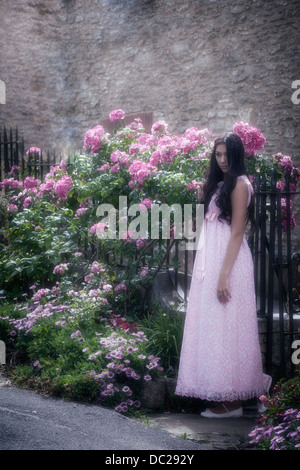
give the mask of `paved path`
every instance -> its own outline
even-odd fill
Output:
[[[253,428],[257,425],[257,419],[253,414],[240,418],[233,418],[211,419],[203,418],[198,415],[189,413],[161,413],[163,414],[150,415],[150,422],[159,426],[167,430],[175,436],[184,436],[188,439],[196,440],[201,445],[201,449],[225,450],[250,449],[248,435]]]
[[[159,451],[189,451],[235,449],[246,440],[247,435],[256,423],[256,418],[222,419],[206,419],[194,414],[187,414],[165,413],[150,415],[149,420],[150,425],[129,418],[107,408],[43,396],[28,390],[11,387],[4,377],[0,375],[0,450],[111,450],[128,451],[132,450]]]
[[[30,391],[2,385],[0,389],[0,450],[142,450],[156,450],[160,451],[177,450],[196,451],[201,449],[200,445],[190,440],[186,440],[174,436],[164,429],[148,425],[126,417],[114,411],[99,406],[82,404],[43,396]]]

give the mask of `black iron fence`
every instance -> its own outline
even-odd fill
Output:
[[[259,301],[259,315],[265,317],[267,322],[266,336],[266,368],[268,372],[272,372],[272,364],[274,337],[278,337],[279,359],[279,370],[281,376],[285,376],[289,373],[293,375],[295,364],[292,360],[293,354],[293,346],[296,336],[300,337],[300,328],[296,329],[295,315],[298,311],[296,300],[298,275],[297,253],[292,253],[291,233],[293,220],[291,202],[297,193],[291,192],[289,176],[285,177],[285,191],[280,191],[277,187],[277,175],[273,170],[269,188],[265,176],[257,178],[255,195],[256,203],[256,223],[253,248],[256,288],[257,297]]]
[[[19,139],[17,127],[14,131],[11,127],[8,132],[5,126],[2,132],[0,130],[0,182],[4,176],[8,174],[14,166],[20,166],[20,161],[23,169],[24,169],[25,162],[24,157],[24,138]]]
[[[16,178],[22,180],[27,176],[31,176],[43,181],[44,177],[50,170],[54,166],[60,163],[63,157],[61,151],[60,153],[47,151],[46,152],[36,148],[28,154],[28,148],[26,152],[24,138],[19,138],[18,128],[7,130],[5,126],[2,132],[0,129],[0,181],[9,176],[12,175]],[[69,164],[74,155],[74,151],[69,151],[68,153],[64,158],[67,164]]]

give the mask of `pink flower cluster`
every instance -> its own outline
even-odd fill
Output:
[[[14,171],[18,171],[20,168],[21,167],[17,165],[13,165],[11,168],[10,173],[10,175],[13,175],[14,173]]]
[[[255,156],[257,151],[262,150],[264,146],[266,139],[256,128],[251,126],[247,123],[242,121],[238,123],[234,123],[233,130],[236,134],[238,134],[242,141],[245,149],[245,152],[250,155]]]
[[[64,273],[67,269],[68,268],[68,264],[67,263],[63,263],[61,264],[60,264],[56,266],[55,267],[53,271],[54,274],[60,274],[60,275]]]
[[[34,155],[36,154],[40,156],[41,154],[41,149],[37,147],[30,147],[28,151],[27,149],[26,156]]]
[[[136,241],[136,246],[137,248],[141,248],[145,246],[146,244],[147,246],[148,240],[149,239],[142,237],[144,238],[139,237]]]
[[[81,203],[80,201],[79,207],[76,212],[75,215],[76,218],[83,216],[89,209],[89,208],[85,206],[87,206],[87,201],[82,201]]]
[[[52,179],[47,179],[47,176],[45,179],[45,183],[43,183],[40,185],[39,192],[41,196],[42,198],[43,196],[45,191],[51,191],[52,187],[53,188],[55,181]]]
[[[123,110],[119,109],[115,110],[112,110],[109,117],[110,117],[111,122],[118,120],[123,120],[125,117],[125,112]]]
[[[187,190],[196,190],[198,186],[197,183],[197,181],[196,180],[192,180],[192,182],[187,185]]]
[[[197,128],[193,127],[188,129],[185,132],[185,138],[191,143],[201,144],[205,145],[207,142],[207,138],[204,134],[211,134],[211,131],[207,128],[200,130]]]
[[[23,186],[23,182],[17,180],[13,178],[5,178],[2,182],[2,184],[0,181],[0,190],[1,188],[8,189],[13,189],[20,188]]]
[[[43,289],[39,289],[33,296],[33,301],[35,301],[36,302],[41,300],[41,298],[47,296],[50,292],[50,290],[48,289],[41,288]]]
[[[137,159],[132,162],[132,163],[129,167],[129,172],[132,178],[128,185],[132,188],[136,185],[141,186],[142,186],[144,182],[149,176],[151,174],[157,170],[155,166],[150,162],[144,162]]]
[[[118,162],[122,164],[126,164],[128,162],[129,156],[126,152],[123,152],[119,150],[115,150],[111,155],[110,158],[112,162],[116,163]]]
[[[36,179],[32,177],[26,177],[24,181],[24,188],[28,189],[37,187],[39,183],[40,182]]]
[[[91,154],[93,154],[99,150],[104,142],[106,141],[106,137],[104,128],[100,125],[98,125],[93,128],[88,130],[85,135],[84,140],[84,144],[83,148],[86,149],[90,148],[91,150]]]
[[[293,162],[290,156],[284,155],[281,153],[276,153],[278,154],[273,155],[273,157],[283,169],[284,170],[288,170],[286,171],[291,172],[293,169]]]
[[[115,173],[119,172],[120,168],[120,164],[122,164],[128,166],[130,157],[129,156],[126,152],[121,152],[123,151],[116,150],[111,154],[110,158],[113,163],[114,161],[114,165],[111,167],[108,166],[109,167],[111,172]],[[107,165],[106,163],[99,168],[99,170],[107,169]]]
[[[121,238],[122,240],[130,243],[130,242],[134,241],[135,232],[131,230],[127,230],[129,231],[124,231],[121,236]]]
[[[140,118],[135,118],[132,123],[125,127],[135,131],[139,131],[143,129],[144,128],[142,122]]]
[[[295,194],[297,190],[297,186],[293,183],[289,183],[289,192],[291,193],[290,196],[291,198],[294,197]],[[276,183],[276,187],[282,192],[284,192],[287,188],[286,189],[286,184],[285,182],[281,180]]]
[[[131,176],[129,183],[130,188],[143,186],[144,182],[157,171],[160,164],[172,164],[175,158],[182,153],[187,153],[194,150],[198,145],[207,145],[207,139],[206,134],[212,134],[207,128],[200,130],[195,127],[192,127],[186,130],[184,137],[179,137],[168,133],[168,124],[162,120],[155,122],[152,126],[150,134],[144,132],[144,128],[139,118],[132,123],[123,128],[116,133],[116,137],[120,139],[136,139],[130,145],[127,153],[119,149],[113,151],[110,156],[110,160],[114,163],[111,167],[108,162],[103,163],[96,171],[103,171],[107,170],[113,173],[119,173],[121,164],[126,165]],[[84,148],[90,150],[92,154],[100,149],[105,135],[104,130],[102,126],[97,126],[86,133],[84,143]],[[111,121],[124,119],[125,115],[124,110],[119,109],[111,111],[110,116]],[[191,158],[198,159],[206,156],[205,151],[202,155],[191,155]],[[132,134],[128,134],[128,129],[132,130]]]
[[[131,332],[132,338],[128,339],[114,332],[110,336],[101,338],[98,342],[101,346],[102,350],[89,355],[89,360],[95,360],[99,352],[104,358],[108,360],[107,369],[99,373],[92,371],[90,373],[99,385],[103,399],[114,396],[117,393],[122,392],[125,396],[125,400],[115,407],[115,411],[127,413],[129,406],[140,407],[141,403],[137,400],[131,399],[134,392],[131,387],[127,385],[123,385],[121,391],[118,384],[124,380],[118,378],[124,376],[135,381],[141,380],[141,374],[136,372],[133,368],[129,366],[131,354],[139,352],[140,343],[148,341],[143,332],[135,331],[136,327],[132,330],[127,322],[123,319],[114,316],[111,320],[111,324],[128,332]],[[152,355],[147,357],[138,353],[138,358],[147,372],[143,377],[146,382],[152,379],[150,372],[153,371],[163,372],[163,368],[159,364],[160,359]],[[84,348],[84,352],[88,352],[88,348]]]
[[[105,272],[105,267],[103,265],[96,261],[95,260],[92,264],[91,271],[92,273],[97,274]]]
[[[97,171],[108,170],[110,169],[110,167],[109,163],[106,163],[104,164],[100,167],[97,168]]]
[[[44,304],[44,305],[40,303],[41,299],[45,297],[50,293],[50,289],[40,289],[32,298],[33,302],[30,306],[28,303],[26,307],[22,307],[21,310],[27,311],[26,315],[22,318],[9,320],[10,322],[17,331],[25,330],[24,331],[26,335],[31,331],[33,327],[39,319],[45,317],[49,317],[53,315],[58,312],[62,312],[69,307],[62,304],[58,305],[54,305],[51,301]]]
[[[55,182],[53,188],[58,197],[62,200],[66,200],[68,196],[69,191],[72,185],[72,178],[69,176],[65,176]]]
[[[8,207],[8,211],[10,212],[14,212],[18,211],[18,207],[14,204],[10,204]]]
[[[290,230],[292,230],[296,227],[296,222],[293,214],[292,213],[292,206],[293,208],[292,200],[290,200],[290,213],[289,211],[290,217],[288,221],[287,206],[287,202],[286,198],[281,198],[281,224],[283,232],[287,232],[289,226]]]
[[[127,290],[127,286],[123,283],[120,283],[116,285],[114,289],[115,292],[119,292],[118,291],[122,290],[126,291]]]
[[[32,196],[29,196],[25,198],[23,204],[23,208],[27,208],[30,207],[33,201]]]
[[[55,176],[59,173],[63,172],[64,174],[67,170],[65,162],[62,160],[60,164],[60,165],[53,166],[50,170],[45,177],[46,180]]]
[[[90,233],[95,235],[100,236],[103,234],[106,229],[106,224],[101,222],[94,224],[90,229]]]
[[[153,203],[153,201],[152,200],[148,198],[144,198],[140,203],[141,212],[146,212],[147,209],[150,209]]]
[[[38,195],[38,190],[37,188],[38,182],[35,178],[27,177],[24,182],[19,181],[13,178],[5,179],[0,184],[0,189],[3,188],[7,190],[13,190],[20,189],[20,191],[16,194],[11,197],[11,203],[8,208],[9,212],[14,212],[17,210],[21,210],[29,207],[33,203],[34,197]],[[24,190],[22,191],[22,187]]]
[[[86,212],[87,210],[88,212],[88,208],[83,208],[85,207],[77,209],[76,214],[75,212],[75,217],[79,217],[83,216]]]
[[[165,121],[158,121],[152,125],[151,132],[153,134],[165,134],[167,133],[168,125]]]
[[[157,136],[150,134],[144,133],[146,134],[142,134],[137,137],[137,143],[142,146],[145,146],[146,149],[151,149],[151,147],[155,147],[157,145],[158,141],[158,136]]]
[[[171,164],[178,153],[179,150],[178,141],[170,136],[163,136],[159,141],[157,146],[157,150],[153,152],[149,162],[156,166],[162,163],[167,163]]]

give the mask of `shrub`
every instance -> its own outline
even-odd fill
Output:
[[[295,376],[297,377],[287,380],[282,379],[275,385],[272,396],[267,399],[264,395],[261,400],[267,408],[266,412],[261,416],[259,425],[254,428],[249,435],[251,438],[250,443],[260,449],[269,450],[300,450],[300,376]]]
[[[96,401],[104,405],[113,406],[117,411],[124,412],[140,408],[143,390],[149,381],[161,375],[163,371],[159,358],[149,352],[147,337],[136,323],[130,323],[119,315],[113,313],[108,300],[112,289],[106,271],[101,273],[102,288],[94,289],[90,285],[82,284],[78,290],[67,291],[68,284],[54,289],[38,289],[28,302],[12,306],[6,303],[2,307],[2,314],[0,318],[0,334],[2,339],[14,346],[15,350],[22,352],[27,358],[25,364],[18,366],[13,376],[18,385],[26,384],[31,387],[45,390],[50,393],[61,396],[89,401]],[[97,277],[101,284],[98,270],[93,263],[95,273],[94,282]]]
[[[162,224],[158,222],[159,239],[151,239],[151,220],[142,218],[141,214],[150,210],[151,206],[166,204],[170,207],[176,203],[182,208],[187,204],[196,204],[195,182],[203,179],[208,168],[211,149],[210,130],[191,127],[180,137],[169,132],[167,123],[160,121],[153,125],[151,133],[146,133],[140,120],[126,124],[123,110],[116,110],[111,113],[113,121],[115,116],[122,116],[123,127],[118,127],[111,136],[99,125],[85,133],[83,152],[75,157],[69,167],[63,162],[52,168],[41,183],[29,175],[21,182],[14,178],[14,172],[1,182],[2,195],[0,202],[0,288],[13,297],[26,291],[33,282],[39,282],[42,287],[52,285],[55,280],[53,270],[56,265],[69,262],[76,251],[83,251],[86,258],[107,259],[116,267],[123,263],[126,269],[116,271],[119,283],[125,284],[127,289],[126,296],[122,297],[126,315],[128,305],[137,310],[143,288],[148,290],[157,271],[161,266],[172,244],[167,242],[176,239],[174,213],[170,217],[170,240],[162,237]],[[290,189],[295,192],[300,173],[294,166],[290,157],[279,153],[270,157],[261,153],[265,139],[258,130],[244,122],[235,124],[233,128],[239,133],[249,153],[247,157],[247,168],[252,181],[259,175],[265,175],[269,186],[272,170],[276,169],[279,176],[278,188],[284,192],[286,188],[286,171],[291,176]],[[129,208],[136,204],[141,207],[139,215],[119,206],[119,195],[127,199]],[[282,223],[284,231],[287,227],[285,200],[283,195]],[[108,215],[98,213],[97,209],[107,204]],[[39,153],[35,146],[28,154]],[[146,277],[141,274],[146,266],[148,271]],[[291,227],[296,223],[291,212]]]

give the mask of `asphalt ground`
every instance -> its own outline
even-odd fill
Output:
[[[116,450],[120,451],[141,450],[157,450],[161,451],[176,450],[192,450],[196,451],[201,449],[201,445],[195,442],[177,437],[166,430],[155,426],[151,426],[120,414],[104,407],[73,402],[37,394],[31,391],[3,385],[0,389],[0,450]]]
[[[207,419],[192,413],[160,413],[148,415],[147,423],[128,417],[107,408],[42,395],[30,390],[15,388],[4,377],[0,375],[0,451],[68,451],[93,450],[102,451],[101,458],[115,459],[111,464],[125,463],[116,461],[117,458],[130,458],[137,452],[146,457],[139,463],[162,464],[188,464],[193,462],[183,462],[155,462],[155,457],[180,454],[184,460],[193,455],[194,463],[200,451],[240,450],[247,449],[248,434],[257,423],[257,418],[253,416],[240,418],[216,419]],[[152,454],[152,462],[147,461]],[[132,467],[138,466],[131,462]]]

